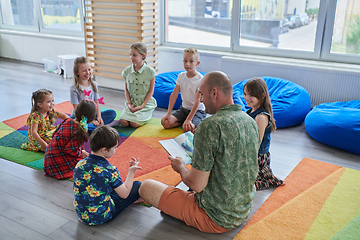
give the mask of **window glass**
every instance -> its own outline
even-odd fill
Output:
[[[240,13],[240,31],[239,46],[247,46],[286,49],[308,51],[314,51],[317,23],[317,16],[320,0],[261,0],[241,0]]]
[[[335,19],[332,38],[331,48],[330,52],[332,53],[353,54],[360,55],[360,2],[355,0],[337,0],[337,4],[336,8]]]
[[[34,4],[33,0],[1,0],[1,8],[2,24],[7,25],[14,26],[18,25],[19,26],[37,26],[37,21],[35,20],[34,11]]]
[[[231,23],[231,13],[233,0],[167,0],[165,19],[165,41],[179,43],[214,46],[217,47],[230,47]]]
[[[41,0],[41,12],[43,23],[43,27],[46,29],[57,29],[73,31],[82,31],[81,24],[80,12],[81,6],[79,8],[79,4],[78,0]]]

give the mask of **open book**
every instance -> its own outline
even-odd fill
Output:
[[[182,134],[173,139],[163,140],[159,141],[159,142],[169,154],[173,157],[181,157],[185,162],[185,164],[189,164],[191,161],[192,156],[193,152],[193,133],[190,131],[187,132]]]

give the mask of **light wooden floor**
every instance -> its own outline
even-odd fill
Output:
[[[73,199],[72,182],[64,180],[58,180],[43,176],[41,172],[0,158],[0,239],[173,239],[232,239],[241,228],[240,227],[224,234],[206,234],[186,225],[180,221],[162,214],[155,208],[135,204],[131,206],[112,222],[100,226],[88,227],[78,222],[76,214],[72,204]],[[31,93],[40,88],[48,88],[54,92],[55,102],[58,103],[69,100],[69,86],[73,83],[73,79],[64,79],[58,75],[43,72],[43,67],[38,65],[14,62],[4,58],[0,63],[0,121],[15,117],[29,112],[31,108]],[[284,179],[302,159],[306,157],[342,166],[360,170],[360,155],[356,155],[321,144],[314,140],[307,134],[303,124],[298,126],[285,129],[278,129],[272,136],[271,148],[272,158],[272,168],[277,177]],[[123,110],[124,98],[124,92],[102,88],[99,94],[105,98],[105,107],[119,110]],[[252,215],[272,192],[272,190],[258,191],[253,206]],[[152,116],[160,118],[165,115],[166,109],[157,109]],[[181,188],[187,188],[183,184],[179,184]]]

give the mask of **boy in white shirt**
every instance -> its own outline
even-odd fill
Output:
[[[205,108],[204,104],[200,102],[200,94],[197,88],[203,76],[203,75],[197,72],[196,68],[200,63],[199,58],[199,54],[196,48],[191,47],[184,50],[184,59],[183,61],[186,72],[180,73],[177,79],[176,85],[169,99],[168,111],[166,115],[162,118],[161,123],[165,129],[173,128],[182,125],[184,132],[190,131],[194,132],[197,126],[202,120],[206,118]],[[182,103],[179,109],[171,113],[179,93],[181,91]]]

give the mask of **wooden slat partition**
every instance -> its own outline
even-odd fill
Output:
[[[85,30],[86,53],[91,62],[95,76],[117,79],[123,79],[121,73],[125,67],[131,64],[129,57],[129,48],[132,43],[137,42],[142,42],[147,45],[148,55],[146,59],[148,65],[152,67],[157,71],[158,61],[158,53],[157,49],[158,45],[158,12],[157,0],[91,0],[85,2],[86,13]]]

